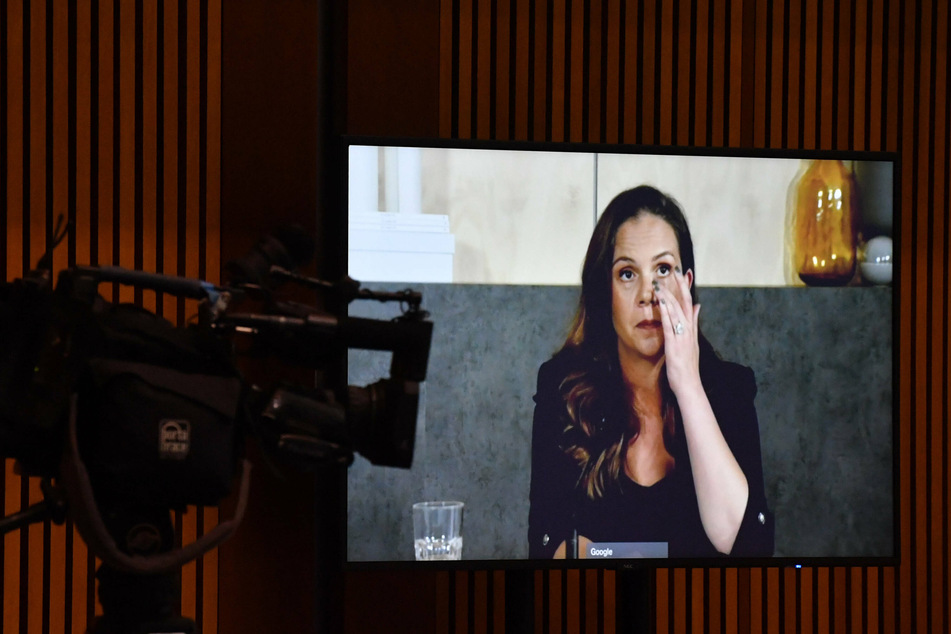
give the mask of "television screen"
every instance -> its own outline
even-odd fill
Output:
[[[434,326],[427,378],[421,387],[412,469],[377,467],[358,455],[347,476],[346,561],[352,567],[421,566],[416,560],[413,504],[426,501],[463,501],[461,561],[449,567],[692,565],[894,564],[897,560],[897,258],[892,255],[897,158],[892,154],[753,152],[597,145],[434,142],[348,138],[348,274],[371,290],[418,290]],[[348,359],[349,384],[366,385],[388,375],[388,354],[351,349]],[[355,301],[349,314],[386,320],[400,313],[393,304]]]

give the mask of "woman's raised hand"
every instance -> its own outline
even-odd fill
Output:
[[[678,265],[667,284],[655,284],[655,293],[659,302],[664,338],[666,369],[669,383],[674,394],[680,397],[683,389],[701,388],[699,370],[699,337],[698,320],[700,305],[693,305],[690,289],[692,278],[692,272],[683,272]]]

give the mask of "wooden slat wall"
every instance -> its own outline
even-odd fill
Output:
[[[64,214],[76,229],[55,254],[56,270],[75,264],[108,264],[216,281],[220,272],[219,219],[221,0],[0,0],[0,249],[0,276],[7,280],[24,275],[46,249],[57,215]],[[0,544],[2,615],[1,632],[9,633],[82,632],[99,608],[94,591],[95,561],[70,523],[60,527],[47,523],[5,536]],[[183,613],[197,620],[205,634],[217,632],[217,554],[213,552],[182,570]],[[134,301],[180,324],[195,310],[191,303],[131,288],[102,289],[113,300]],[[41,499],[37,482],[16,476],[9,460],[3,466],[0,508],[7,515]],[[175,518],[180,538],[188,542],[217,524],[217,509],[191,509]]]
[[[655,573],[655,627],[657,632],[933,632],[949,630],[949,441],[949,268],[948,263],[951,130],[948,2],[935,0],[441,0],[439,135],[452,138],[610,142],[720,147],[893,151],[900,154],[901,315],[900,429],[901,566],[895,568],[660,570]],[[536,572],[536,632],[613,632],[615,576],[612,572]],[[504,581],[494,573],[441,573],[440,585],[450,588],[438,616],[438,632],[501,632],[489,617],[504,610]]]

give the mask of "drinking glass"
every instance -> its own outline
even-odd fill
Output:
[[[416,561],[461,560],[463,541],[462,535],[463,503],[456,501],[428,501],[413,504],[414,540]]]

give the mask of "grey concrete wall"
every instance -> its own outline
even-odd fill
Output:
[[[757,398],[768,500],[776,516],[776,555],[790,557],[884,556],[893,555],[892,288],[700,288],[701,329],[723,357],[754,368],[759,390]],[[423,389],[413,469],[376,468],[358,456],[348,476],[348,559],[357,561],[412,560],[411,503],[431,499],[457,499],[465,502],[465,559],[520,559],[527,556],[527,522],[533,397],[537,368],[561,346],[577,302],[578,288],[462,285],[418,285],[435,326],[429,373]],[[350,384],[368,384],[388,374],[389,355],[377,352],[350,351]],[[363,302],[352,305],[351,314],[386,319],[397,312],[391,305]]]

